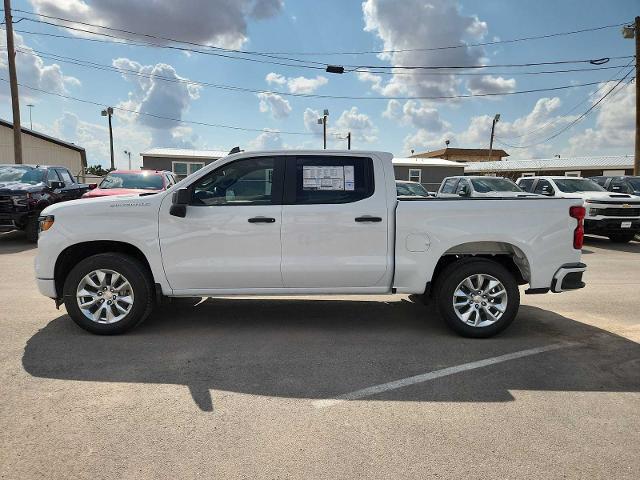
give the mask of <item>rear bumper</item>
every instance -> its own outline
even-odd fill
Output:
[[[38,289],[41,294],[47,297],[54,299],[58,298],[56,291],[55,285],[55,281],[52,279],[43,279],[37,278],[36,280]]]
[[[557,272],[554,275],[551,285],[551,291],[557,293],[566,291],[579,289],[585,287],[585,284],[582,280],[582,276],[587,267],[584,263],[575,263],[571,264],[566,264],[559,268]]]
[[[628,218],[630,219],[621,218],[609,219],[593,220],[585,219],[585,233],[602,234],[604,235],[614,233],[636,233],[640,232],[640,220],[636,218]],[[622,227],[623,224],[631,226],[626,227]]]

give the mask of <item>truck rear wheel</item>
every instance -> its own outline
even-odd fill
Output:
[[[140,323],[151,313],[154,302],[153,284],[148,271],[137,259],[126,255],[114,253],[105,253],[91,256],[81,261],[74,267],[65,280],[63,292],[65,306],[69,314],[76,324],[92,333],[106,335],[119,334],[131,329]]]
[[[617,243],[627,243],[634,239],[635,234],[633,233],[623,233],[619,234],[615,234],[609,235],[609,238],[612,242]]]
[[[508,327],[515,318],[519,308],[520,300],[518,285],[514,275],[499,263],[485,259],[469,258],[452,263],[442,272],[437,282],[436,301],[440,314],[451,328],[462,336],[480,338],[493,336]]]

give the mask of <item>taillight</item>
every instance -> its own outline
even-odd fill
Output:
[[[584,219],[586,212],[585,207],[581,206],[572,206],[569,211],[570,217],[577,219],[578,224],[574,231],[574,236],[573,243],[574,249],[580,249],[583,247],[584,239]]]

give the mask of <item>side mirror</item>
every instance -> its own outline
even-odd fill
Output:
[[[64,182],[58,181],[51,181],[50,183],[50,187],[54,190],[60,189],[64,188],[65,185]]]
[[[97,183],[92,183],[88,184],[89,191],[90,190],[94,190],[93,189],[97,188]]]
[[[172,204],[169,213],[174,216],[183,218],[186,217],[187,207],[190,200],[190,196],[188,188],[181,188],[173,193],[172,200]]]
[[[468,196],[469,194],[468,188],[466,186],[462,188],[459,193],[459,196]]]
[[[543,187],[541,194],[547,196],[553,196],[554,193],[547,187]]]
[[[611,187],[611,191],[618,192],[620,192],[622,189],[622,187],[618,185],[616,185]]]

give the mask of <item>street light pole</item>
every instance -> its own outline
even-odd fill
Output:
[[[351,132],[348,132],[347,137],[347,142],[348,150],[351,150]]]
[[[18,86],[15,59],[15,50],[11,9],[10,0],[4,0],[4,11],[6,35],[8,64],[9,78],[11,97],[13,120],[14,154],[14,160],[15,164],[23,164],[22,153],[22,146],[21,127]]]
[[[318,119],[317,123],[323,125],[323,147],[326,151],[327,145],[327,121],[329,113],[328,109],[324,109],[323,117]]]
[[[500,114],[496,114],[493,119],[492,124],[490,139],[489,152],[488,161],[491,161],[492,152],[493,148],[494,135],[495,131],[495,127],[496,123],[500,120]]]
[[[128,168],[130,171],[132,167],[131,164],[131,152],[126,150],[124,152],[127,156],[128,154]]]
[[[33,130],[32,117],[32,108],[35,106],[32,104],[27,104],[27,106],[29,109],[29,115],[30,125],[30,129]]]
[[[113,170],[115,169],[114,158],[113,142],[112,123],[113,107],[109,107],[106,109],[102,110],[101,115],[108,117],[109,135],[110,141],[110,153],[111,169]]]

